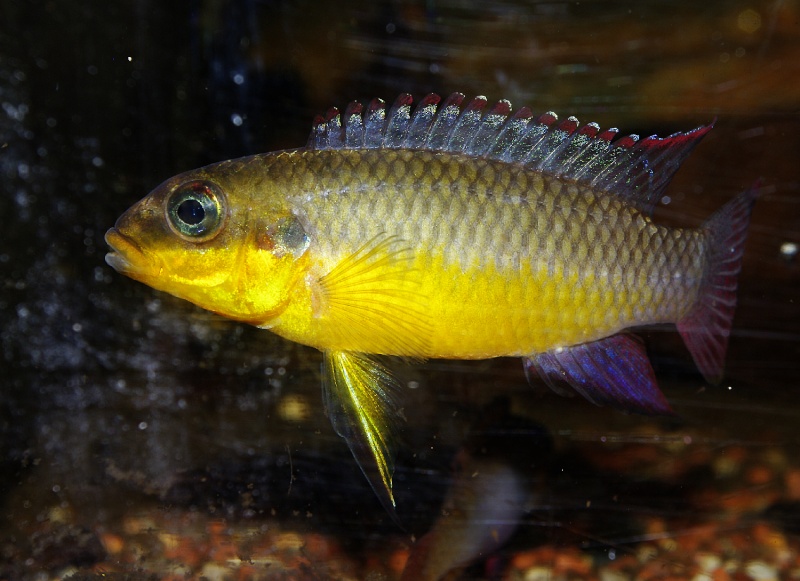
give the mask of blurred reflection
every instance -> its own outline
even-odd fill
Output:
[[[403,581],[440,579],[451,569],[464,566],[478,559],[484,560],[503,546],[519,525],[523,512],[541,500],[530,480],[540,478],[547,470],[552,450],[551,440],[543,428],[526,420],[511,416],[507,400],[498,400],[482,413],[482,425],[473,430],[454,461],[455,472],[438,517],[430,530],[414,545],[402,576]]]

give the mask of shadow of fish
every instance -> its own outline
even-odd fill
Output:
[[[335,108],[315,121],[307,147],[226,161],[172,177],[127,211],[105,237],[112,250],[105,260],[119,272],[227,317],[269,329],[285,338],[321,349],[324,354],[324,395],[329,416],[386,508],[394,515],[392,488],[397,423],[402,416],[400,387],[381,357],[475,359],[520,355],[527,374],[536,373],[560,395],[580,394],[595,403],[646,414],[670,414],[670,407],[658,388],[642,343],[626,330],[639,325],[675,322],[699,369],[713,383],[721,378],[746,232],[757,189],[741,193],[697,229],[671,228],[652,223],[652,209],[680,164],[711,126],[664,138],[627,136],[570,118],[560,122],[552,112],[535,117],[527,107],[514,112],[504,99],[489,107],[484,96],[468,101],[458,92],[442,102],[437,94],[426,97],[413,109],[410,95],[401,95],[387,112],[384,101],[349,105],[343,115]]]
[[[553,456],[553,442],[545,427],[511,414],[510,401],[504,398],[496,398],[480,412],[480,422],[472,428],[452,464],[454,471],[444,500],[431,527],[412,547],[400,581],[433,581],[452,577],[454,571],[481,559],[485,560],[500,549],[518,528],[526,511],[542,506],[547,483],[547,473]]]

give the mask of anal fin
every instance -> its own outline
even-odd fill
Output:
[[[598,341],[555,350],[523,359],[527,374],[534,368],[548,386],[561,395],[579,394],[597,405],[607,405],[625,411],[653,415],[675,415],[657,385],[654,373],[640,339],[629,334],[618,334]]]
[[[399,404],[400,386],[387,368],[374,356],[358,353],[337,351],[324,353],[323,382],[324,398],[327,413],[336,432],[345,439],[356,461],[383,505],[395,521],[399,523],[395,511],[395,503],[392,491],[392,480],[397,443],[397,435],[401,413]]]

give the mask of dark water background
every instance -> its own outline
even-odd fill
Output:
[[[710,449],[780,450],[793,459],[800,443],[800,257],[800,149],[800,3],[795,0],[679,2],[286,2],[262,0],[73,2],[8,0],[0,5],[0,298],[3,376],[0,380],[0,511],[0,574],[6,578],[49,578],[71,566],[89,566],[108,557],[96,539],[138,515],[181,516],[185,510],[258,526],[273,519],[285,527],[334,535],[346,546],[382,550],[428,530],[449,484],[451,462],[471,427],[487,422],[487,407],[507,405],[516,437],[503,441],[533,452],[526,465],[538,467],[542,429],[548,433],[560,454],[578,456],[576,475],[603,467],[610,440],[660,450],[663,435],[697,434]],[[430,362],[410,370],[409,415],[396,479],[397,509],[409,530],[400,532],[388,519],[324,415],[319,392],[319,353],[219,318],[116,274],[105,264],[103,234],[126,208],[167,177],[217,160],[304,145],[313,115],[354,100],[456,90],[573,116],[645,135],[686,130],[716,118],[716,127],[686,162],[667,192],[671,202],[658,210],[658,219],[677,224],[697,224],[736,193],[761,178],[765,191],[755,210],[740,283],[740,298],[723,385],[706,387],[673,329],[645,333],[659,380],[683,420],[678,424],[633,417],[536,392],[526,384],[518,361]],[[677,496],[652,486],[590,525],[598,551],[623,544],[628,515],[648,506],[668,513]],[[597,493],[597,476],[571,478],[566,499],[552,503],[573,509],[571,519],[593,519],[583,500]],[[528,533],[562,539],[564,527],[542,515],[521,517]],[[798,525],[797,509],[787,509],[780,525],[789,532]],[[558,543],[585,546],[587,537],[567,537]],[[646,478],[624,469],[620,482]],[[555,482],[531,470],[537,486]]]

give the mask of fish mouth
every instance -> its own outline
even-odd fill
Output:
[[[115,228],[110,228],[105,235],[105,241],[112,250],[105,255],[105,262],[117,271],[123,274],[134,277],[143,275],[146,267],[147,260],[145,255],[141,248],[129,238],[122,234]]]

